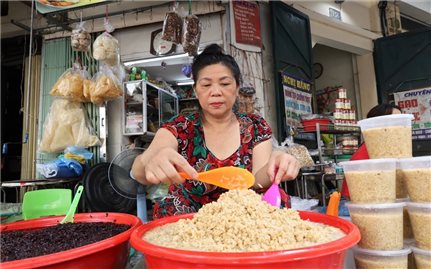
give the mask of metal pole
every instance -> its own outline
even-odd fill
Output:
[[[28,131],[29,127],[30,115],[29,117],[31,91],[30,86],[31,82],[31,78],[32,52],[32,47],[33,31],[33,27],[34,17],[33,19],[34,11],[34,0],[32,0],[31,13],[31,19],[30,34],[29,51],[28,70],[27,89],[27,93],[24,112],[26,115],[25,133],[23,142],[25,145],[28,141],[29,135]]]

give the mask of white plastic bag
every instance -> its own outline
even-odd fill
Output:
[[[86,30],[84,26],[85,22],[79,22],[81,23],[77,24],[76,28],[72,30],[71,39],[71,46],[73,50],[77,51],[81,51],[85,52],[89,50],[91,43],[91,37],[90,33]]]
[[[97,60],[101,61],[111,66],[117,65],[119,62],[119,41],[107,32],[103,32],[102,34],[97,37],[93,44],[93,58]]]
[[[83,108],[81,103],[68,101],[63,99],[55,99],[51,105],[49,113],[45,121],[42,138],[39,147],[39,151],[49,153],[57,153],[61,152],[69,146],[77,146],[86,148],[101,144],[92,127]]]

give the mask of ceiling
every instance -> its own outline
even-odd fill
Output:
[[[158,57],[136,61],[125,62],[124,65],[128,66],[132,64],[133,66],[142,67],[154,78],[163,78],[165,81],[173,83],[174,82],[181,82],[190,81],[190,78],[186,77],[182,72],[183,65],[187,64],[191,64],[193,58],[188,56],[188,55],[183,53],[181,54],[172,55],[164,57]],[[165,64],[161,65],[163,61]]]
[[[33,26],[31,22],[31,13],[32,1],[5,1],[1,0],[2,4],[2,9],[1,24],[1,37],[6,38],[25,34],[29,32],[32,25],[33,33],[42,35],[64,31],[70,31],[73,24],[80,21],[80,13],[83,20],[86,21],[105,18],[107,10],[110,17],[115,16],[120,16],[126,14],[135,14],[161,6],[165,6],[169,5],[170,1],[134,1],[108,0],[105,2],[82,8],[69,9],[64,11],[60,10],[54,12],[43,14],[39,12],[34,12]],[[37,5],[39,0],[34,0]]]
[[[190,78],[186,77],[182,72],[181,69],[183,65],[181,64],[167,64],[165,68],[164,69],[161,65],[157,66],[150,66],[144,67],[148,74],[157,79],[158,78],[162,78],[169,83],[190,81]]]

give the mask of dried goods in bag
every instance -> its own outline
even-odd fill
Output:
[[[71,39],[71,46],[73,50],[77,51],[81,51],[85,52],[89,50],[91,43],[91,37],[90,33],[86,30],[84,26],[85,22],[82,22],[78,24],[76,28],[72,30]]]
[[[163,24],[162,37],[163,41],[164,40],[173,42],[177,44],[181,44],[182,32],[182,27],[183,27],[181,18],[174,8],[174,10],[167,13],[166,14]]]
[[[197,16],[193,15],[189,15],[184,18],[183,29],[183,35],[182,44],[184,51],[185,52],[189,54],[191,56],[195,56],[197,55],[202,29],[201,24]]]
[[[308,167],[316,165],[310,154],[308,150],[304,145],[298,144],[293,142],[293,137],[294,136],[290,135],[279,146],[277,139],[273,138],[273,148],[279,150],[283,151],[293,156],[299,161],[301,169],[303,167]]]
[[[77,146],[85,148],[93,146],[100,145],[100,140],[96,135],[84,110],[81,103],[68,101],[63,99],[55,99],[51,105],[49,113],[44,123],[42,139],[39,145],[39,151],[49,153],[57,153],[61,152],[69,146]]]
[[[97,105],[102,105],[106,101],[113,100],[121,96],[122,96],[123,92],[121,86],[121,81],[115,74],[113,70],[107,66],[101,66],[100,71],[96,73],[93,79],[94,88],[90,84],[90,98],[91,102]]]
[[[96,38],[93,44],[93,58],[97,60],[101,61],[111,66],[113,66],[119,63],[119,45],[118,40],[111,35],[107,32],[104,32]]]
[[[54,85],[50,92],[50,95],[63,98],[71,101],[80,102],[87,102],[86,98],[84,97],[83,88],[83,81],[89,78],[89,74],[86,70],[82,70],[76,63],[73,68],[68,69],[59,77],[57,81]]]
[[[285,147],[284,151],[289,154],[293,156],[299,161],[301,169],[303,167],[307,167],[314,166],[315,164],[308,150],[305,146],[299,144],[293,143],[286,147]]]
[[[95,82],[89,79],[85,79],[83,82],[83,92],[84,98],[86,101],[87,102],[91,102],[91,92],[93,92],[95,87]]]

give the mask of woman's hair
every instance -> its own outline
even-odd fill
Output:
[[[236,61],[231,55],[225,54],[223,50],[219,45],[215,44],[210,44],[205,48],[203,52],[195,57],[192,66],[192,74],[195,85],[196,84],[199,72],[204,68],[210,65],[217,64],[221,64],[229,68],[233,75],[236,81],[237,85],[240,85],[241,81],[241,75],[239,67]]]
[[[377,117],[378,116],[389,115],[393,113],[393,109],[397,109],[401,111],[401,109],[399,106],[392,104],[388,104],[384,103],[386,104],[380,104],[372,108],[367,114],[367,118]]]

